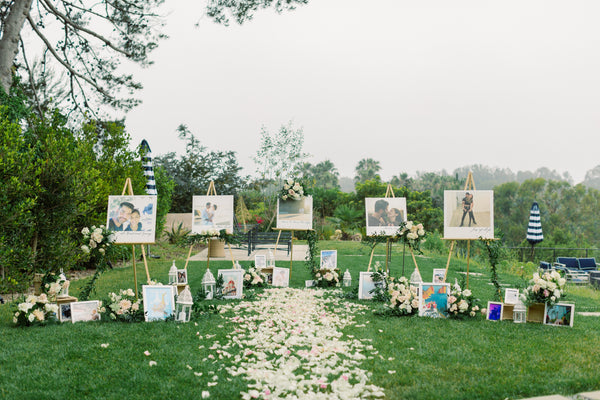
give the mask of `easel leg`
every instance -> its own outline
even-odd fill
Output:
[[[415,266],[415,268],[418,272],[420,276],[420,271],[419,271],[416,259],[413,251],[411,247],[409,245],[409,249]]]
[[[233,254],[231,247],[231,246],[228,242],[228,246],[231,257],[232,263],[234,270],[236,267],[235,262]]]
[[[445,272],[444,277],[443,283],[447,282],[446,281],[447,274],[449,269],[449,265],[450,263],[451,257],[455,243],[454,239],[451,243],[448,259]]]
[[[467,243],[467,271],[466,284],[466,288],[470,287],[469,286],[469,273],[470,255],[470,240],[468,240]]]
[[[150,277],[149,272],[146,255],[145,252],[144,247],[142,244],[141,247],[144,263],[146,273],[147,277],[147,282],[149,285],[151,280]]]
[[[138,294],[138,285],[137,276],[136,265],[135,258],[136,260],[135,253],[135,247],[136,246],[132,245],[132,253],[133,267],[134,279],[134,283],[136,299],[140,298],[139,297]]]
[[[374,253],[375,249],[375,246],[373,246],[370,256],[368,267],[367,271],[369,272],[371,270],[371,266]]]
[[[293,252],[294,235],[294,231],[291,231],[292,235],[291,236],[290,253],[290,280],[291,278],[292,270]]]
[[[193,243],[190,247],[186,261],[184,268],[185,269],[187,270],[188,263],[191,256],[191,254],[192,250],[194,246]]]
[[[386,274],[389,275],[389,264],[391,252],[391,243],[388,237],[386,244]]]

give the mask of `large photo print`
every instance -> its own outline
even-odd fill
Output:
[[[489,190],[464,190],[460,191],[444,191],[444,239],[471,239],[475,240],[480,238],[489,239],[494,239],[493,197],[493,191]]]
[[[115,243],[120,244],[146,244],[155,242],[156,209],[157,201],[157,196],[109,196],[107,215],[107,224],[108,230],[114,232],[115,239]]]
[[[396,234],[401,224],[406,221],[407,210],[406,203],[406,198],[401,197],[399,198],[365,198],[366,218],[366,232],[367,236],[379,235],[388,236],[392,236]]]
[[[290,199],[286,200],[278,199],[277,218],[277,229],[302,230],[312,230],[312,196],[306,196],[299,200],[294,200]]]
[[[233,233],[233,225],[234,205],[233,196],[229,195],[220,196],[212,195],[210,196],[193,196],[193,210],[192,233],[204,234],[211,231],[220,231],[224,229],[230,234]]]

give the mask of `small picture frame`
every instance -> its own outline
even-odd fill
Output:
[[[320,263],[320,267],[323,271],[323,269],[330,270],[335,270],[337,267],[337,250],[322,250],[321,253]]]
[[[446,270],[445,268],[441,268],[439,269],[433,269],[433,277],[432,282],[435,283],[445,283],[445,276]]]
[[[502,320],[503,310],[503,303],[499,302],[488,301],[487,316],[487,320],[496,321],[500,321]]]
[[[314,280],[305,280],[305,287],[308,288],[312,287],[316,287],[316,281]]]
[[[361,300],[371,300],[373,297],[373,293],[370,292],[375,289],[376,285],[375,281],[373,279],[373,272],[367,272],[361,271],[359,275],[359,289],[358,298]]]
[[[504,303],[506,304],[510,304],[514,305],[517,304],[519,297],[519,289],[510,288],[506,288],[508,289],[505,289]]]
[[[71,303],[64,303],[59,305],[59,321],[62,322],[71,322]]]
[[[71,322],[73,323],[81,321],[99,321],[101,317],[98,309],[99,307],[99,301],[97,300],[92,301],[74,302],[70,303],[71,317]]]
[[[574,309],[575,305],[568,303],[557,303],[552,306],[545,305],[544,322],[545,325],[562,326],[567,326],[572,327],[574,320]]]
[[[289,285],[289,269],[287,268],[275,267],[273,269],[273,273],[272,286],[281,287],[288,287]]]
[[[448,295],[450,291],[450,284],[446,283],[425,283],[421,282],[419,290],[419,316],[423,316],[435,318],[446,318],[448,315]]]
[[[170,285],[142,285],[143,293],[143,298],[145,321],[152,321],[165,320],[174,315],[175,310],[174,291],[174,286]]]
[[[223,284],[222,293],[224,299],[241,299],[243,291],[243,279],[244,269],[219,269],[217,274],[223,277]]]
[[[255,255],[255,268],[260,270],[266,268],[266,255],[262,254],[263,255]]]
[[[185,269],[178,269],[177,272],[177,284],[186,284],[188,283],[187,270]]]

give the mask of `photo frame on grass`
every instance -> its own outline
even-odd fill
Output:
[[[567,326],[572,327],[574,320],[574,309],[575,305],[568,303],[557,303],[552,306],[546,305],[545,309],[544,318],[544,324],[548,325],[559,326]]]
[[[59,305],[59,321],[62,322],[70,322],[71,320],[71,303],[64,303]]]
[[[519,297],[519,289],[512,288],[509,288],[505,289],[504,303],[513,305],[518,303]]]
[[[155,235],[157,200],[157,196],[109,196],[107,214],[107,229],[113,232],[115,240],[114,244],[151,244],[155,242]]]
[[[373,298],[373,293],[369,293],[376,288],[376,283],[373,279],[373,273],[369,272],[361,271],[359,275],[359,289],[358,298],[362,300],[369,300]]]
[[[448,190],[444,192],[444,239],[467,239],[476,240],[480,238],[487,239],[494,239],[493,190]]]
[[[381,235],[384,236],[391,236],[395,235],[403,222],[406,222],[407,214],[406,198],[402,197],[390,197],[386,198],[365,198],[366,220],[366,232],[367,236]]]
[[[444,283],[445,281],[445,276],[446,270],[445,268],[442,268],[438,269],[433,269],[433,277],[432,282],[435,283]]]
[[[177,272],[177,284],[187,284],[188,282],[187,270],[185,269],[178,269]]]
[[[320,264],[320,268],[322,269],[333,270],[337,268],[337,250],[322,250],[321,253]]]
[[[419,316],[424,316],[436,318],[446,318],[448,315],[448,295],[450,291],[450,284],[446,283],[425,283],[421,282],[419,285]]]
[[[312,230],[313,209],[312,211],[313,201],[312,196],[306,196],[298,200],[288,199],[286,200],[278,199],[277,208],[277,222],[276,227],[277,229],[300,230]]]
[[[142,285],[143,294],[143,298],[145,321],[152,321],[165,320],[174,315],[175,310],[174,291],[174,286],[170,285]]]
[[[488,319],[486,320],[498,321],[502,320],[503,310],[503,303],[499,302],[488,301],[487,314],[486,318]]]
[[[222,287],[223,298],[228,299],[241,299],[243,291],[243,279],[244,269],[218,269],[218,276],[223,276],[223,289]]]
[[[290,270],[288,268],[274,267],[273,269],[273,273],[272,286],[281,287],[289,287],[289,274]]]
[[[232,195],[211,195],[207,196],[193,196],[192,201],[192,233],[199,234],[205,234],[212,231],[218,232],[224,229],[230,234],[233,233],[234,217],[234,200]]]
[[[258,269],[262,269],[266,268],[266,255],[262,254],[263,255],[255,255],[255,268]]]
[[[99,308],[100,304],[98,300],[90,301],[74,302],[70,303],[71,318],[71,322],[73,323],[81,321],[99,321],[101,317],[99,312]]]

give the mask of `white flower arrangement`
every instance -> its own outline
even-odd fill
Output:
[[[385,305],[393,314],[400,315],[412,315],[418,313],[419,300],[417,295],[418,291],[416,287],[411,285],[407,278],[401,277],[394,283],[394,278],[390,278],[390,282],[387,287],[388,294],[391,296],[390,303]]]
[[[48,295],[44,293],[38,296],[30,295],[23,299],[23,301],[17,305],[17,309],[13,316],[13,323],[19,326],[44,325],[45,324],[58,321],[58,305],[49,302]]]
[[[125,290],[121,289],[118,293],[111,292],[108,296],[107,307],[99,311],[102,312],[108,312],[110,319],[126,322],[135,322],[144,320],[143,306],[141,299],[136,299],[134,291],[130,288]]]
[[[407,221],[404,225],[400,227],[398,235],[402,238],[407,245],[412,249],[418,250],[421,242],[425,241],[426,232],[422,223],[415,224],[411,221]]]
[[[301,184],[297,182],[292,179],[287,179],[284,183],[283,188],[281,192],[281,200],[287,200],[289,199],[294,200],[301,200],[304,196],[304,190]]]
[[[530,281],[530,285],[524,289],[520,299],[527,305],[535,303],[544,303],[550,306],[555,304],[560,299],[564,296],[564,288],[567,280],[561,276],[560,273],[554,270],[554,271],[545,272],[541,275],[537,272],[533,274],[533,277]]]
[[[244,273],[244,288],[258,287],[262,287],[266,285],[267,279],[266,275],[255,268],[251,267],[248,271]]]
[[[115,239],[114,234],[106,229],[104,225],[97,227],[93,225],[89,228],[85,226],[81,231],[83,243],[80,248],[84,254],[88,255],[89,259],[93,260],[97,260],[103,257],[111,246]]]
[[[450,294],[448,298],[448,314],[450,318],[460,318],[475,317],[479,315],[482,310],[477,300],[473,295],[470,289],[462,289],[459,283],[455,280],[455,284],[451,288]]]

